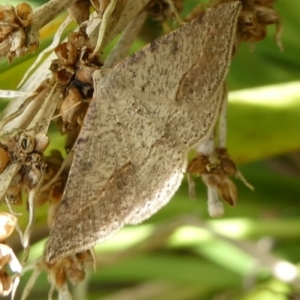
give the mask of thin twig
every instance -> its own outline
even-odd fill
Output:
[[[107,26],[109,18],[114,10],[117,2],[119,0],[111,0],[104,13],[102,18],[98,34],[98,37],[96,45],[92,55],[96,55],[101,49],[102,44]]]

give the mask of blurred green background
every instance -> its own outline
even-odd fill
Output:
[[[227,82],[230,92],[228,114],[228,150],[249,182],[256,188],[251,192],[241,182],[236,182],[239,193],[237,206],[233,208],[226,205],[225,215],[219,219],[212,219],[208,216],[206,202],[206,189],[201,180],[196,178],[196,201],[190,201],[186,179],[170,203],[141,226],[127,226],[110,241],[96,247],[98,263],[96,272],[90,270],[87,282],[75,290],[78,299],[94,299],[117,300],[181,300],[212,299],[217,300],[238,299],[269,300],[300,299],[299,280],[297,275],[300,258],[300,96],[300,67],[299,18],[300,4],[298,0],[282,1],[278,0],[274,7],[281,17],[283,28],[282,41],[285,52],[280,52],[274,40],[275,26],[270,26],[266,39],[252,46],[245,43],[240,47],[233,61]],[[5,60],[0,61],[0,89],[14,89],[37,54],[14,60],[10,66]],[[30,258],[31,263],[41,255],[47,233],[45,213],[48,207],[39,209]],[[46,299],[49,288],[45,272],[37,280],[29,299]],[[41,32],[41,50],[47,46],[61,21],[62,16]],[[183,15],[187,14],[199,1],[185,0]],[[158,31],[160,24],[149,21],[143,35],[149,30]],[[20,294],[30,274],[22,276],[17,300]],[[27,1],[36,7],[43,1]],[[56,135],[52,133],[52,140],[57,140]],[[9,1],[13,5],[21,1]]]

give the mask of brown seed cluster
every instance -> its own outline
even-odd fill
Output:
[[[32,23],[33,11],[30,5],[24,2],[14,7],[10,5],[0,5],[0,58],[7,56],[10,61],[13,57],[18,56],[16,57],[22,56],[29,51],[34,51],[38,46],[38,38],[30,37],[29,39],[28,33],[28,29]]]
[[[49,275],[50,282],[55,286],[58,291],[66,285],[68,280],[74,286],[79,284],[85,277],[85,272],[86,264],[91,264],[93,260],[92,253],[89,250],[70,256],[64,258],[60,258],[56,260],[52,263],[45,263],[46,268]]]
[[[61,103],[59,109],[59,114],[61,115],[62,123],[61,129],[63,133],[76,130],[82,122],[88,106],[88,104],[93,94],[93,80],[92,76],[94,71],[100,68],[101,64],[98,56],[92,56],[93,50],[89,45],[87,37],[81,33],[78,32],[69,34],[67,42],[61,44],[54,49],[58,59],[53,60],[50,68],[53,73],[56,82],[62,86],[63,101]]]
[[[278,45],[281,49],[280,37],[281,33],[281,25],[280,18],[278,14],[273,7],[275,0],[242,0],[243,6],[240,15],[238,19],[238,25],[237,36],[240,41],[246,41],[252,43],[257,42],[264,39],[266,35],[267,31],[267,26],[270,25],[275,24],[277,29],[275,38]]]
[[[16,204],[20,204],[22,201],[21,193],[24,192],[28,193],[32,189],[37,186],[44,174],[46,165],[43,159],[42,153],[47,147],[49,143],[48,137],[44,134],[38,134],[33,136],[28,132],[20,130],[10,134],[1,136],[0,143],[0,164],[2,167],[2,173],[4,169],[10,162],[15,163],[19,163],[21,167],[19,171],[14,177],[11,182],[5,196],[10,203]]]
[[[164,21],[169,18],[175,18],[175,15],[173,9],[170,5],[170,1],[166,0],[151,0],[148,4],[146,9],[153,19],[159,21]],[[179,14],[183,9],[183,0],[171,0],[174,6],[174,8]]]
[[[218,192],[222,199],[230,205],[233,206],[236,204],[237,196],[237,189],[234,183],[228,178],[237,174],[237,169],[234,162],[227,152],[227,148],[216,148],[213,154],[209,156],[204,155],[199,152],[189,163],[187,170],[188,173],[196,174],[202,177],[202,179],[206,185],[217,189]]]
[[[279,14],[275,10],[273,6],[276,0],[241,0],[242,8],[238,19],[237,38],[236,45],[243,41],[248,42],[252,44],[259,41],[263,40],[266,36],[267,30],[267,25],[276,25],[276,30],[275,39],[277,44],[280,49],[282,49],[281,40],[280,42],[281,34],[281,23]],[[194,11],[187,17],[187,20],[191,20],[201,15],[205,11],[205,7],[202,5],[196,7]],[[237,1],[235,0],[212,0],[209,6],[211,7],[227,2]]]
[[[278,45],[281,49],[280,39],[281,31],[281,27],[280,18],[278,14],[273,7],[275,0],[258,0],[254,1],[248,0],[243,0],[243,8],[240,14],[238,21],[238,32],[237,30],[238,38],[242,41],[246,41],[252,43],[257,42],[262,40],[266,37],[267,31],[267,26],[274,24],[276,25],[276,34],[275,38]]]

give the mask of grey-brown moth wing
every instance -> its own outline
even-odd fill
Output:
[[[217,118],[221,103],[220,99],[217,95],[223,83],[231,61],[237,23],[237,18],[241,5],[239,1],[219,5],[205,12],[201,16],[185,26],[153,42],[142,50],[132,55],[117,65],[114,70],[115,76],[122,85],[135,94],[143,106],[147,108],[150,116],[163,124],[170,134],[188,149],[198,144],[207,134]]]
[[[240,2],[232,2],[221,5],[208,11],[199,18],[187,25],[154,42],[143,49],[117,65],[115,69],[115,81],[117,80],[119,86],[123,86],[127,94],[136,99],[139,105],[135,104],[135,114],[141,114],[159,127],[176,141],[185,152],[189,150],[200,143],[208,134],[214,125],[224,97],[223,83],[228,70],[231,59],[237,23],[237,18],[240,8]],[[130,223],[134,224],[139,223],[148,218],[154,213],[148,209],[141,200],[135,207],[136,214],[132,211]],[[158,209],[165,205],[165,201],[153,199],[152,204]]]
[[[64,195],[51,230],[46,252],[46,259],[51,260],[60,256],[66,256],[89,248],[99,242],[106,240],[127,223],[137,223],[150,216],[169,201],[179,186],[186,167],[186,153],[194,145],[203,140],[215,122],[220,100],[218,94],[228,68],[239,5],[235,2],[222,5],[205,13],[202,17],[153,43],[122,62],[113,69],[95,74],[95,91],[93,100],[89,108],[76,144],[74,157]],[[172,55],[170,62],[166,61]]]
[[[77,141],[73,161],[64,195],[55,218],[55,222],[51,230],[47,248],[47,259],[63,256],[82,251],[108,238],[123,226],[130,221],[132,213],[138,214],[137,208],[142,200],[145,207],[154,213],[157,209],[152,204],[161,201],[167,202],[178,188],[186,168],[186,154],[175,141],[152,122],[140,115],[135,115],[132,109],[136,102],[133,97],[117,98],[110,92],[111,83],[103,76],[103,82],[97,96],[90,105],[84,124]],[[119,114],[120,107],[124,113]]]

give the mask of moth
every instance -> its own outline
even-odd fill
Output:
[[[122,61],[110,70],[99,70],[94,72],[94,95],[75,145],[74,156],[63,198],[57,212],[46,249],[46,260],[51,261],[57,258],[80,252],[108,239],[126,224],[138,224],[148,218],[169,202],[180,185],[187,166],[187,155],[190,150],[200,144],[212,130],[218,116],[223,99],[223,83],[229,67],[232,55],[238,16],[241,5],[239,1],[233,1],[210,8],[198,18],[165,36],[158,39]]]

